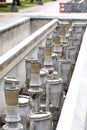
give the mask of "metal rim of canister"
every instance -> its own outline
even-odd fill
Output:
[[[48,79],[45,81],[49,84],[61,84],[63,82],[62,78],[57,78],[59,79]]]
[[[48,74],[48,70],[44,68],[40,69],[40,75],[41,77],[49,75]]]
[[[30,63],[34,61],[38,61],[34,58],[30,58],[26,57],[25,60],[26,62],[30,62]]]
[[[54,71],[54,69],[53,65],[45,65],[44,69],[45,67],[48,71],[48,73],[50,73]]]
[[[35,89],[31,88],[27,90],[29,91],[28,92],[32,94],[34,94],[43,93],[43,89],[41,88]]]
[[[71,63],[71,59],[59,59],[58,62],[65,63],[63,64]]]
[[[21,81],[12,76],[9,76],[4,78],[6,84],[7,83],[13,84],[13,83],[17,84]]]
[[[25,95],[19,95],[19,99],[18,97],[19,102],[19,106],[23,106],[31,104],[30,103],[30,97]],[[21,102],[20,100],[21,98]]]
[[[30,114],[32,115],[28,116],[29,120],[38,121],[50,119],[52,117],[51,112],[37,112],[39,113]]]
[[[53,58],[57,57],[57,53],[53,52],[52,54],[52,58]]]

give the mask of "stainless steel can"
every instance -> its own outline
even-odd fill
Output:
[[[52,116],[50,112],[45,112],[41,113],[37,113],[30,115],[29,119],[30,121],[30,130],[53,130],[52,121]]]
[[[60,78],[56,79],[51,79],[47,80],[46,93],[47,98],[47,102],[48,102],[50,103],[46,105],[49,105],[59,108],[60,99],[63,88],[62,90],[62,79]]]
[[[30,100],[29,96],[23,95],[19,95],[19,100],[18,98],[19,104],[19,113],[21,117],[21,122],[23,126],[23,130],[27,130],[28,124],[29,120],[28,122],[27,115],[31,114],[30,113]]]
[[[44,68],[43,68],[41,69],[40,70],[40,76],[41,82],[41,86],[43,89],[43,95],[47,94],[46,93],[46,81],[48,77],[48,70]]]

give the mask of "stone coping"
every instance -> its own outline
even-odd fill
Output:
[[[5,31],[16,26],[18,26],[24,22],[29,20],[31,18],[26,16],[21,16],[19,17],[14,19],[10,21],[7,21],[7,22],[0,25],[0,33],[4,33],[2,32]]]
[[[6,53],[0,57],[0,78],[2,78],[4,76],[17,64],[24,58],[25,58],[28,53],[36,46],[49,34],[56,28],[58,24],[58,20],[56,19],[55,19],[51,21],[42,27],[34,33],[32,34],[17,45]]]

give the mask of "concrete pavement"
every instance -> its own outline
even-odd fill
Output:
[[[50,16],[58,16],[59,10],[59,3],[60,1],[63,2],[64,1],[65,2],[70,0],[56,0],[57,1],[53,1],[51,2],[45,3],[42,5],[37,5],[33,7],[21,10],[18,11],[20,12],[12,13],[14,12],[4,13],[0,13],[0,24],[4,23],[10,20],[15,20],[13,19],[20,16],[29,15],[31,17],[45,16],[49,17],[48,16],[52,17]],[[13,0],[9,0],[11,1]]]
[[[0,25],[4,24],[5,23],[15,19],[16,18],[20,17],[21,16],[26,16],[39,18],[43,17],[48,18],[50,17],[51,18],[71,19],[76,19],[74,18],[82,19],[86,19],[87,17],[87,13],[60,13],[59,10],[60,10],[59,5],[60,2],[67,2],[71,0],[55,0],[57,1],[53,1],[46,3],[45,3],[42,5],[37,5],[33,7],[21,10],[18,11],[20,12],[12,13],[14,12],[4,13],[0,13]]]
[[[19,10],[19,12],[13,13],[14,12],[4,13],[0,13],[0,24],[13,19],[20,16],[27,15],[27,14],[31,16],[35,16],[42,15],[40,16],[45,15],[54,15],[58,13],[59,9],[59,2],[57,1],[51,1],[53,2],[45,3],[42,5],[37,5],[33,7],[24,9],[23,10]]]

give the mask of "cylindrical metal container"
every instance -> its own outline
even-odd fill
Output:
[[[72,65],[74,66],[76,62],[77,57],[76,46],[70,46],[72,47],[67,47],[66,52],[66,59],[71,59]]]
[[[48,106],[49,105],[53,106],[59,108],[60,99],[63,88],[62,90],[62,79],[60,78],[56,79],[49,80],[51,79],[47,80],[46,92],[47,102],[47,108]],[[49,104],[48,103],[49,101]]]
[[[43,88],[43,95],[47,94],[46,93],[46,81],[48,77],[48,70],[44,68],[42,68],[41,70],[40,68],[40,72],[41,84],[41,88]]]
[[[70,44],[68,44],[69,42],[66,43],[66,44],[62,44],[62,55],[65,60],[66,58],[66,54],[67,46],[68,48]]]
[[[26,58],[25,61],[26,74],[26,85],[29,89],[30,80],[31,70],[31,62],[36,61],[38,61],[36,59],[32,58],[30,59]]]
[[[42,113],[38,113],[30,115],[29,119],[30,121],[30,130],[53,130],[52,121],[52,116],[50,112],[46,112]]]
[[[6,123],[3,127],[3,130],[23,130],[23,125],[19,123],[21,119],[20,118],[19,112],[18,99],[18,93],[19,89],[18,88],[19,80],[15,79],[17,78],[11,77],[6,77],[4,78],[5,80],[5,84],[4,89],[5,93],[6,105],[6,118],[5,119]]]
[[[54,40],[53,38],[54,46],[54,51],[55,53],[60,46],[60,37],[59,36],[55,36]]]
[[[80,49],[81,41],[77,39],[73,39],[72,43],[73,44],[71,45],[76,47],[76,50],[77,56]]]
[[[53,52],[59,54],[63,55],[62,54],[62,46],[59,44],[61,44],[60,41],[60,37],[58,36],[57,35],[54,39],[54,45]]]
[[[63,81],[63,85],[66,85],[62,87],[65,87],[62,89],[67,90],[68,85],[71,78],[71,60],[58,60],[58,72],[60,79],[61,77]]]
[[[40,100],[41,96],[43,93],[43,89],[41,88],[35,89],[37,90],[30,88],[28,91],[30,96],[31,106],[31,113],[39,112],[40,110]]]
[[[78,40],[82,39],[82,37],[84,33],[84,29],[82,29],[86,26],[84,24],[80,22],[81,23],[76,23],[76,21],[73,25],[74,31],[74,37],[78,39]]]
[[[53,42],[51,38],[47,38],[46,43],[46,47],[52,47],[52,44]]]
[[[20,121],[19,111],[17,110],[19,110],[18,103],[18,98],[19,90],[18,86],[19,82],[16,78],[12,77],[6,77],[4,78],[5,80],[5,84],[4,88],[5,92],[6,106],[6,119],[5,117],[6,122],[15,122]]]
[[[29,126],[28,127],[28,122],[29,122],[27,118],[27,115],[31,114],[30,113],[30,100],[29,96],[23,95],[19,95],[19,111],[21,118],[21,122],[23,126],[23,130],[27,130]]]
[[[52,47],[45,47],[44,55],[45,57],[44,62],[44,66],[48,66],[48,65],[52,66],[53,65],[52,60]]]
[[[52,53],[52,58],[53,66],[56,71],[57,68],[57,54],[56,53]]]
[[[30,87],[36,89],[38,89],[41,85],[40,74],[40,70],[41,66],[39,61],[35,61],[31,62],[31,68],[30,81]]]
[[[44,47],[43,46],[39,46],[38,49],[38,59],[41,64],[41,67],[43,67],[44,63]]]
[[[65,37],[66,33],[66,28],[64,27],[62,28],[61,28],[60,32],[60,36],[61,36]]]
[[[53,37],[52,35],[53,41],[56,36],[60,36],[59,35],[60,28],[59,27],[55,27],[57,28],[53,31]]]

